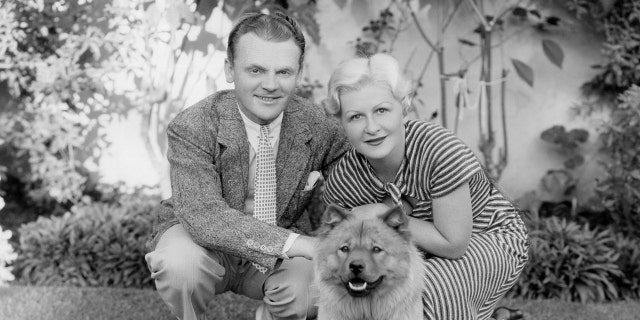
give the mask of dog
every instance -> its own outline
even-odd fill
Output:
[[[424,289],[424,260],[412,241],[408,228],[408,218],[398,206],[374,218],[362,219],[352,213],[334,205],[329,205],[323,214],[322,223],[317,232],[318,241],[314,258],[315,280],[319,291],[318,320],[423,320],[423,309],[422,296]]]

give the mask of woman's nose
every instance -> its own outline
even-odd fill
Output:
[[[366,129],[365,127],[366,132],[372,134],[377,132],[378,130],[379,132],[380,127],[377,121],[372,117],[368,117],[366,121]]]

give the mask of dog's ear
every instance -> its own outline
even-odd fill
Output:
[[[349,213],[348,211],[334,204],[329,204],[323,214],[322,221],[322,225],[331,229],[344,220],[348,217]]]
[[[390,227],[403,235],[409,235],[408,224],[409,221],[407,215],[403,211],[402,206],[394,206],[380,218]]]

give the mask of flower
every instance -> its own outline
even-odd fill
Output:
[[[17,258],[17,253],[15,253],[11,245],[8,240],[11,238],[12,234],[11,230],[3,231],[0,225],[0,287],[5,286],[7,282],[13,281],[15,278],[11,272],[13,267],[6,266],[10,263]]]

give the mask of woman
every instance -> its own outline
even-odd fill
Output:
[[[388,198],[397,205],[402,205],[410,218],[409,228],[418,247],[424,252],[428,273],[424,297],[425,319],[487,319],[492,316],[503,319],[516,319],[522,316],[518,311],[505,308],[495,309],[496,304],[515,283],[527,260],[527,232],[517,210],[493,184],[470,149],[450,132],[436,124],[415,120],[403,121],[413,95],[410,83],[402,76],[398,63],[393,57],[385,54],[377,54],[367,58],[354,58],[343,63],[334,71],[329,82],[329,97],[325,103],[325,110],[338,118],[353,148],[341,160],[327,180],[324,196],[324,201],[352,209],[359,214],[384,211],[380,208],[389,204]],[[506,317],[498,314],[507,312]]]

